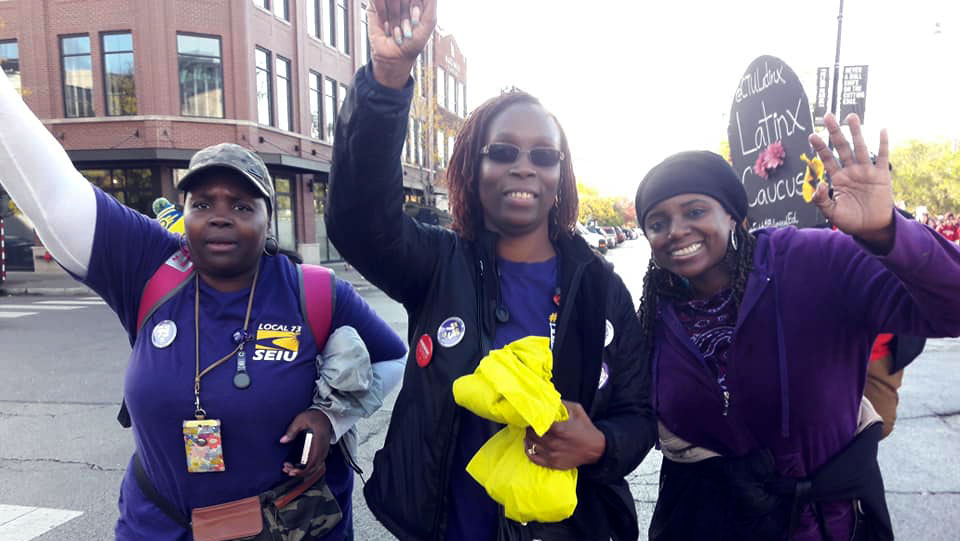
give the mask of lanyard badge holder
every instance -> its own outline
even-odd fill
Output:
[[[250,386],[250,377],[246,371],[246,367],[244,347],[249,338],[247,332],[259,270],[259,265],[254,276],[248,301],[243,329],[234,333],[233,337],[236,347],[229,353],[201,371],[199,367],[199,278],[195,278],[195,357],[196,367],[194,387],[195,395],[195,420],[183,420],[183,431],[188,473],[221,472],[225,470],[221,429],[221,421],[217,419],[207,419],[206,411],[202,408],[200,400],[200,384],[202,377],[237,354],[238,358],[237,372],[234,378],[234,385],[239,389],[244,389]]]

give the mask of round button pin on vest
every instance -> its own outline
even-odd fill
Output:
[[[151,334],[151,341],[154,347],[161,349],[170,346],[176,337],[177,333],[177,328],[175,323],[170,320],[165,320],[156,324]]]
[[[416,358],[417,364],[421,367],[426,367],[430,362],[432,358],[433,348],[433,343],[431,337],[426,334],[422,335],[418,341],[416,351]]]

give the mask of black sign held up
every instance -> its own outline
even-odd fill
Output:
[[[814,118],[814,122],[816,126],[823,126],[824,117],[828,109],[829,67],[821,67],[817,69],[817,91],[813,114]]]
[[[867,81],[868,69],[868,65],[857,65],[855,66],[845,66],[843,70],[840,105],[839,112],[841,123],[845,124],[845,120],[848,114],[855,112],[863,123],[864,121]]]
[[[770,56],[761,56],[752,62],[740,80],[736,90],[730,116],[728,135],[734,169],[741,178],[748,197],[748,217],[750,229],[787,226],[810,227],[823,224],[825,220],[815,206],[803,200],[803,186],[807,164],[800,158],[804,153],[809,159],[815,155],[807,139],[814,129],[808,99],[796,74],[780,59]]]

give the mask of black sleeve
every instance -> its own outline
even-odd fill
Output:
[[[340,110],[336,125],[333,162],[329,182],[325,218],[329,237],[342,256],[373,284],[409,308],[424,297],[443,247],[453,245],[453,232],[417,223],[403,213],[403,169],[401,160],[413,90],[413,78],[402,91],[384,87],[374,79],[371,64],[359,70]]]
[[[612,483],[625,477],[639,465],[653,446],[657,436],[655,415],[651,402],[651,373],[648,359],[642,357],[642,342],[641,329],[635,313],[629,292],[618,275],[613,274],[608,292],[607,311],[616,331],[613,341],[606,349],[610,373],[609,385],[613,386],[611,400],[603,412],[593,419],[595,426],[605,434],[606,444],[604,455],[597,463],[581,467],[580,475],[601,483]]]

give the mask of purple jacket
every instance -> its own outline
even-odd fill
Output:
[[[780,474],[799,478],[811,474],[854,438],[871,345],[879,331],[929,337],[960,336],[960,248],[925,226],[895,215],[895,243],[888,256],[875,256],[849,236],[825,230],[767,229],[758,231],[753,270],[745,288],[731,347],[727,382],[730,394],[728,416],[723,416],[723,401],[720,387],[678,319],[672,305],[662,307],[656,331],[654,362],[654,404],[658,417],[672,432],[692,443],[734,457],[763,447],[772,450]],[[828,527],[840,539],[848,539],[851,522],[848,502],[824,505]],[[811,514],[804,517],[795,539],[819,539]]]

